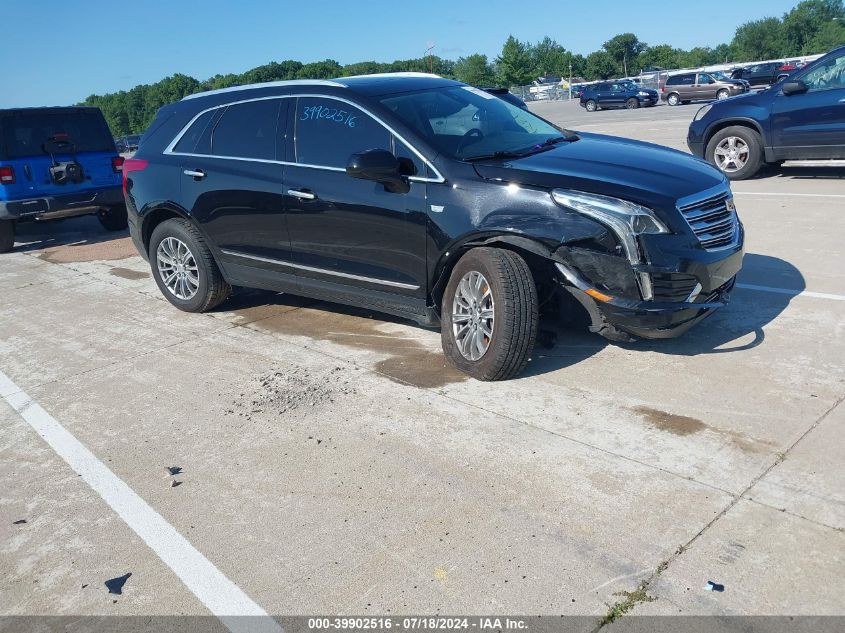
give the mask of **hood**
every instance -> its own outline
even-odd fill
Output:
[[[654,206],[674,207],[677,200],[726,183],[725,177],[714,167],[702,160],[685,153],[653,144],[597,134],[579,133],[580,140],[556,145],[554,149],[517,159],[476,163],[475,168],[481,177],[543,188],[568,188],[622,198]]]

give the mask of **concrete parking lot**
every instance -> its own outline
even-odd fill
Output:
[[[184,615],[218,613],[322,614],[585,614],[597,627],[607,614],[845,615],[845,404],[845,169],[786,167],[732,187],[748,234],[745,266],[731,304],[678,340],[615,345],[587,333],[562,329],[552,349],[538,347],[523,377],[504,383],[478,383],[445,366],[437,332],[381,315],[267,292],[241,292],[211,315],[183,314],[166,303],[126,235],[106,234],[93,217],[22,228],[17,248],[0,261],[0,614]],[[572,129],[622,135],[683,149],[687,125],[698,105],[587,113],[574,103],[537,103],[531,109]],[[130,573],[120,594],[110,594],[103,583]],[[706,591],[708,581],[724,585],[724,591]]]

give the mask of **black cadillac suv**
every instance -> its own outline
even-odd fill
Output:
[[[743,257],[743,231],[726,177],[702,160],[659,146],[605,136],[567,131],[483,91],[438,76],[402,73],[319,81],[294,81],[243,86],[193,95],[161,109],[134,158],[125,160],[124,174],[131,235],[165,297],[179,309],[198,312],[212,309],[228,297],[234,285],[264,288],[366,307],[441,327],[444,353],[454,365],[480,380],[512,378],[525,366],[535,341],[540,306],[560,305],[588,318],[589,328],[613,340],[676,336],[727,302]]]

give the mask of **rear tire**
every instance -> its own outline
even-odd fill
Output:
[[[0,253],[6,253],[12,250],[14,246],[15,228],[15,224],[13,220],[0,220]]]
[[[671,106],[676,106],[680,104],[680,98],[678,94],[676,93],[671,93],[667,98],[667,104]]]
[[[117,205],[100,211],[97,216],[102,226],[108,231],[118,231],[125,230],[128,226],[127,211],[125,205]]]
[[[182,219],[171,219],[163,222],[156,227],[152,234],[148,253],[153,276],[160,290],[167,300],[179,309],[188,312],[203,312],[213,309],[229,297],[232,290],[230,285],[225,281],[219,268],[201,234],[189,221]],[[175,283],[170,276],[174,273],[178,275],[184,270],[189,277],[183,277],[186,285],[167,285]],[[174,250],[181,250],[182,246],[188,255],[181,251],[179,269],[172,263]],[[159,249],[166,240],[167,245]],[[179,249],[172,248],[181,244]]]
[[[441,312],[441,336],[443,351],[450,363],[465,373],[479,380],[489,381],[510,379],[522,371],[527,363],[536,341],[539,311],[536,287],[530,270],[524,259],[513,251],[483,247],[470,250],[455,266],[443,296]],[[477,337],[481,347],[486,346],[480,357],[472,358],[478,351],[470,337]],[[479,285],[473,291],[472,280],[478,280]],[[477,311],[472,297],[478,298]],[[491,331],[491,336],[485,336],[484,331]],[[474,323],[473,314],[478,316]],[[457,314],[460,320],[452,318]]]
[[[639,101],[635,98],[629,98],[626,102],[626,106],[625,104],[626,109],[635,109],[639,108]]]
[[[759,134],[752,129],[742,126],[732,126],[717,132],[708,142],[705,153],[706,159],[719,169],[731,180],[742,180],[754,176],[761,168],[763,161],[762,141]],[[730,159],[731,146],[737,151],[736,159]]]
[[[592,100],[588,100],[585,104],[585,109],[589,112],[595,112],[598,108],[597,103],[596,101],[591,99]]]

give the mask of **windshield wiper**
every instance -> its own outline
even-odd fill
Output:
[[[566,136],[551,137],[537,146],[540,147],[546,147],[557,144],[563,142],[573,142],[579,140],[580,138],[577,134],[569,132]]]
[[[472,161],[490,159],[499,159],[508,158],[523,157],[527,155],[527,152],[505,151],[496,151],[491,153],[467,157],[463,158],[464,161]]]

